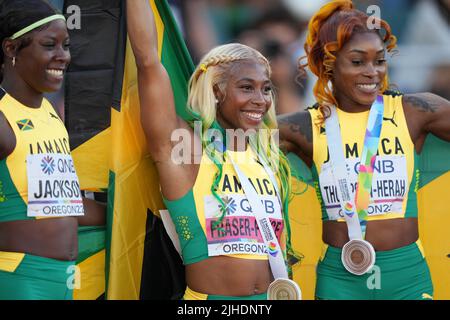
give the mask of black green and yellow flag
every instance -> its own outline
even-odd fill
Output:
[[[21,131],[26,131],[34,129],[34,126],[31,120],[29,119],[21,119],[23,120],[19,120],[16,122],[18,126]]]
[[[184,275],[180,261],[171,262],[164,258],[168,252],[174,252],[157,216],[163,207],[155,168],[146,148],[145,138],[140,124],[135,61],[126,34],[125,0],[95,2],[84,0],[65,0],[64,11],[73,4],[81,8],[81,28],[70,30],[72,62],[67,76],[65,88],[65,120],[70,134],[72,150],[82,189],[100,192],[107,196],[108,211],[106,227],[82,227],[79,231],[79,244],[80,252],[77,264],[81,270],[81,287],[73,292],[76,299],[97,299],[106,291],[106,299],[171,298],[176,292],[184,289]],[[187,81],[193,69],[192,62],[166,0],[151,0],[151,5],[156,18],[161,61],[170,74],[178,114],[186,118]],[[167,281],[173,282],[170,286]]]
[[[104,198],[109,186],[109,170],[111,159],[111,110],[120,106],[123,71],[123,59],[125,47],[125,26],[123,18],[123,4],[121,0],[102,1],[78,0],[65,0],[61,11],[67,14],[68,21],[74,18],[79,19],[76,27],[68,25],[71,42],[71,53],[72,59],[65,79],[64,108],[65,123],[69,133],[72,152],[80,182],[81,190],[97,191],[100,198]],[[105,289],[105,260],[106,252],[105,239],[106,235],[105,226],[81,226],[78,232],[79,252],[77,262],[80,277],[79,286],[74,288],[74,299],[96,299],[104,297]],[[74,12],[72,8],[79,8],[80,12]]]
[[[146,148],[145,138],[140,124],[136,69],[131,47],[127,41],[125,53],[125,64],[120,109],[112,109],[111,120],[111,163],[109,175],[108,200],[108,231],[110,235],[107,275],[107,299],[167,298],[162,291],[159,296],[149,286],[156,286],[158,281],[152,281],[152,275],[147,274],[145,284],[142,280],[143,270],[152,270],[152,264],[164,260],[163,256],[156,257],[146,250],[146,246],[154,245],[151,231],[156,232],[154,217],[163,207],[156,171]],[[194,67],[166,0],[150,1],[157,25],[160,57],[171,78],[177,110],[181,116],[185,108],[187,97],[187,82]],[[177,275],[168,276],[168,281]],[[144,252],[150,255],[144,258]],[[148,293],[143,297],[142,291]]]

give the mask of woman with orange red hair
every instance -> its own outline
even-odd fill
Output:
[[[310,20],[308,34],[305,47],[307,62],[301,64],[300,69],[308,67],[318,78],[314,88],[317,104],[306,111],[283,116],[280,120],[281,136],[290,150],[296,153],[312,170],[318,197],[322,210],[324,251],[317,268],[316,299],[431,299],[434,292],[429,271],[418,236],[417,201],[416,193],[419,175],[418,161],[426,136],[430,133],[450,142],[450,101],[429,93],[405,94],[390,91],[385,53],[392,53],[397,43],[387,22],[354,9],[351,0],[337,0],[324,5]],[[380,280],[373,284],[370,277],[375,271]]]

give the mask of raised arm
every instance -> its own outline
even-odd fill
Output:
[[[312,166],[313,149],[311,117],[309,113],[304,111],[281,115],[277,119],[280,132],[280,144],[284,152],[292,152],[299,156],[308,166]]]
[[[170,138],[173,131],[182,125],[175,112],[173,92],[168,74],[166,70],[159,60],[158,53],[158,42],[156,28],[153,14],[148,0],[127,0],[127,29],[136,62],[138,74],[138,86],[140,102],[141,118],[141,122],[146,136],[148,147],[153,159],[157,162],[166,162],[170,156],[171,148],[171,143]]]
[[[421,151],[423,144],[428,133],[431,133],[442,139],[450,142],[450,101],[431,93],[418,93],[416,94],[407,94],[403,96],[403,104],[408,125],[411,136],[417,152]]]

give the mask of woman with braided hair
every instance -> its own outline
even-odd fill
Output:
[[[181,246],[182,256],[185,265],[187,286],[183,299],[266,299],[269,285],[277,277],[267,256],[280,257],[282,264],[279,274],[287,273],[283,255],[285,251],[286,210],[289,191],[289,169],[286,161],[277,146],[272,140],[271,130],[276,128],[275,108],[270,78],[270,67],[268,61],[257,51],[241,44],[229,44],[217,47],[205,55],[191,77],[189,84],[188,109],[197,121],[189,123],[177,117],[174,106],[174,98],[168,74],[158,58],[157,38],[152,11],[147,0],[127,1],[128,31],[138,70],[138,85],[141,108],[141,121],[147,140],[149,150],[158,170],[163,198],[175,226]],[[177,132],[188,132],[183,151],[191,159],[180,164],[172,156],[176,142],[171,140],[171,135]],[[255,218],[256,212],[250,208],[261,207],[259,214],[265,216],[260,220],[268,221],[264,230],[274,235],[268,245]],[[249,196],[243,181],[254,191],[257,195]],[[267,134],[257,134],[258,138],[253,139],[258,129],[266,129]],[[202,130],[192,130],[199,124]],[[197,150],[196,145],[202,145],[202,150]],[[300,293],[296,288],[297,299]]]
[[[430,274],[418,236],[418,211],[416,194],[419,176],[418,161],[426,136],[430,133],[450,142],[450,102],[438,96],[428,93],[409,94],[387,91],[389,85],[385,55],[393,51],[397,43],[387,22],[354,9],[351,0],[336,0],[325,5],[311,18],[305,47],[307,62],[301,64],[301,71],[307,66],[318,78],[314,88],[317,104],[306,111],[284,116],[280,119],[281,139],[286,140],[288,147],[306,162],[311,168],[322,210],[324,251],[317,268],[316,298],[321,299],[430,299],[434,295]]]

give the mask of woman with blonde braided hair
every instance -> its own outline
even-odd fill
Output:
[[[277,127],[274,98],[270,78],[271,71],[267,59],[255,50],[240,44],[229,44],[216,47],[203,57],[189,81],[188,109],[196,120],[189,123],[177,117],[170,80],[164,67],[158,59],[157,39],[153,15],[147,0],[127,1],[128,31],[138,70],[138,83],[142,123],[149,149],[159,174],[162,194],[178,235],[183,261],[185,265],[187,286],[183,299],[266,299],[269,286],[278,276],[273,269],[270,256],[277,257],[279,274],[285,274],[284,280],[292,285],[293,281],[289,280],[284,257],[289,251],[287,215],[290,171],[286,159],[278,148],[273,132]],[[189,161],[180,161],[173,156],[181,143],[171,140],[171,136],[177,132],[186,137],[182,143],[183,156],[188,155]],[[273,236],[269,242],[265,240],[268,236],[262,231],[260,221],[267,221],[263,229]],[[298,299],[300,291],[295,289]],[[248,195],[249,185],[252,196]]]
[[[386,90],[389,86],[385,54],[392,53],[396,45],[396,41],[387,22],[354,9],[351,0],[337,0],[325,5],[311,18],[305,45],[307,63],[299,63],[302,72],[307,66],[318,79],[313,90],[318,103],[304,112],[287,115],[280,119],[281,139],[286,140],[289,147],[311,167],[319,200],[322,210],[324,251],[317,267],[316,298],[322,299],[432,299],[433,289],[430,274],[418,236],[418,213],[416,192],[419,178],[418,161],[426,136],[430,133],[450,142],[450,102],[431,93],[403,94]]]

